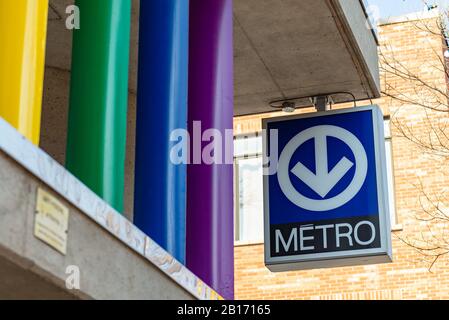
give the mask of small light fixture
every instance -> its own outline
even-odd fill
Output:
[[[286,113],[292,113],[294,112],[296,108],[296,104],[295,103],[290,101],[285,101],[287,102],[283,102],[282,107],[282,111]]]

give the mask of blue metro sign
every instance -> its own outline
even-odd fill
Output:
[[[270,133],[266,135],[264,154],[273,149],[276,142],[279,155],[275,172],[264,176],[265,250],[265,262],[269,269],[275,271],[386,262],[391,261],[391,247],[383,122],[382,111],[376,106],[369,106],[294,116],[267,119],[263,120],[263,128],[268,131],[277,130],[277,139],[271,139]],[[270,162],[275,161],[270,153]]]

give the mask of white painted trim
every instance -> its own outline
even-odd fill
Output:
[[[392,24],[408,22],[421,20],[425,19],[436,18],[441,15],[441,12],[439,8],[438,8],[427,11],[421,11],[399,16],[394,16],[386,18],[380,19],[379,18],[378,25],[378,26],[382,26]]]

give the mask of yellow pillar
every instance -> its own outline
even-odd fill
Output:
[[[0,0],[0,115],[20,132],[35,144],[39,143],[42,96],[44,71],[46,38],[48,7],[48,0]]]

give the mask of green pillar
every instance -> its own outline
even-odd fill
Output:
[[[131,0],[77,0],[76,4],[80,10],[80,30],[74,30],[73,45],[69,120],[67,144],[66,167],[83,182],[119,212],[123,212],[124,175],[126,140],[126,130],[128,95],[128,75],[130,36]]]

